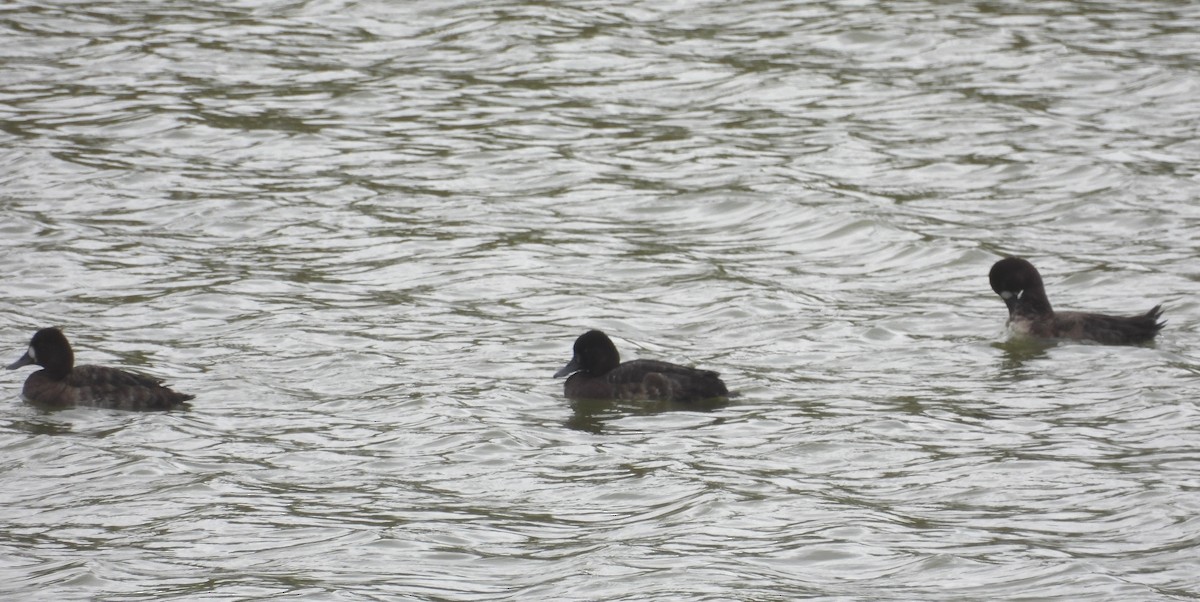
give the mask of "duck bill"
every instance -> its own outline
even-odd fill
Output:
[[[1018,300],[1018,296],[1009,291],[998,292],[998,294],[1005,303],[1010,315],[1014,313]]]
[[[7,370],[13,370],[19,368],[23,366],[29,365],[34,363],[34,359],[27,353],[15,362],[7,366]]]
[[[554,378],[564,377],[580,370],[579,362],[577,357],[573,357],[571,361],[554,374]]]

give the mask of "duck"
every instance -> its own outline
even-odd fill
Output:
[[[574,342],[572,360],[554,374],[555,378],[568,377],[564,385],[565,397],[574,400],[656,401],[691,403],[702,400],[729,396],[729,391],[717,372],[678,365],[662,361],[642,359],[621,363],[618,349],[603,331],[591,330],[579,336]]]
[[[73,349],[61,329],[51,327],[38,330],[33,336],[25,355],[7,367],[11,371],[30,364],[43,367],[26,378],[21,396],[30,403],[50,408],[63,408],[75,406],[87,406],[134,411],[160,411],[186,408],[188,401],[194,399],[193,395],[177,392],[167,387],[158,379],[120,369],[89,365],[74,366]]]
[[[1004,300],[1009,312],[1008,326],[1013,332],[1037,338],[1089,341],[1106,345],[1135,345],[1151,342],[1166,323],[1158,321],[1163,312],[1161,303],[1140,315],[1124,316],[1068,311],[1055,311],[1048,300],[1040,273],[1028,260],[1017,257],[1006,257],[995,262],[989,273],[990,288]]]

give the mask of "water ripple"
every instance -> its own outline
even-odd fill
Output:
[[[11,401],[0,418],[1,543],[0,592],[19,599],[345,598],[350,599],[973,599],[1170,600],[1195,598],[1198,477],[1196,315],[1197,55],[1200,12],[1187,4],[1066,2],[1016,6],[914,2],[864,7],[824,2],[526,4],[510,2],[143,4],[117,1],[51,5],[23,2],[1,8],[0,183],[4,336],[15,359],[36,327],[65,326],[81,361],[134,367],[199,396],[192,412],[139,415],[80,409],[45,414],[16,400],[22,374],[8,373]],[[717,369],[740,397],[702,407],[566,402],[552,373],[569,358],[571,341],[587,327],[609,330],[625,358],[651,357]],[[1056,307],[1131,313],[1165,301],[1169,326],[1151,348],[1006,342],[1003,305],[987,287],[986,270],[1000,253],[1026,254],[1041,268]]]

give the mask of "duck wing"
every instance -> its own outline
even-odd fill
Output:
[[[1166,324],[1158,321],[1164,311],[1160,304],[1145,313],[1134,316],[1121,316],[1076,312],[1057,312],[1055,316],[1056,320],[1056,335],[1066,338],[1090,340],[1104,344],[1136,344],[1151,341]]]
[[[166,410],[178,407],[195,396],[177,392],[163,385],[163,380],[144,375],[114,368],[87,365],[74,367],[65,382],[74,391],[78,404],[134,411],[159,410]]]
[[[625,400],[650,400],[688,402],[726,396],[730,393],[716,372],[688,367],[655,360],[635,360],[621,364],[606,375],[606,379],[610,383],[617,398]]]

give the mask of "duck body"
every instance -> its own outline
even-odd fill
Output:
[[[1014,332],[1040,338],[1057,338],[1073,340],[1087,340],[1109,345],[1136,344],[1148,342],[1154,339],[1164,324],[1157,322],[1163,311],[1160,304],[1142,315],[1128,316],[1116,316],[1101,314],[1078,312],[1055,312],[1051,318],[1022,316],[1018,315],[1010,317],[1009,323]]]
[[[706,399],[729,396],[729,391],[716,372],[683,366],[661,361],[640,359],[621,363],[615,346],[603,332],[594,330],[582,335],[575,341],[573,359],[556,373],[555,377],[569,376],[564,386],[564,394],[571,400],[667,401],[688,403]]]
[[[50,408],[63,408],[77,406],[89,406],[132,411],[158,411],[184,408],[194,396],[177,392],[163,385],[159,379],[114,368],[88,365],[75,366],[73,352],[65,336],[58,328],[46,328],[35,333],[26,354],[9,366],[10,370],[33,364],[44,368],[31,374],[24,383],[21,396],[28,402]]]
[[[1068,311],[1056,312],[1048,300],[1040,274],[1032,264],[1024,259],[1010,257],[996,261],[989,274],[990,287],[1004,300],[1009,312],[1008,325],[1013,332],[1031,337],[1089,341],[1109,345],[1142,344],[1153,340],[1166,323],[1158,321],[1163,312],[1162,305],[1157,305],[1145,313],[1131,316],[1118,316],[1094,313]]]

